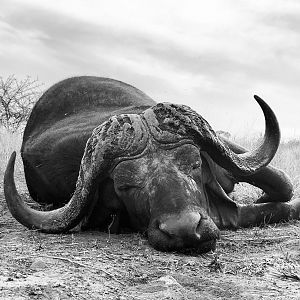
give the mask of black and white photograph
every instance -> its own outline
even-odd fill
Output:
[[[67,299],[100,300],[227,300],[291,300],[300,300],[300,0],[212,0],[208,1],[152,0],[0,0],[0,300],[63,300]]]

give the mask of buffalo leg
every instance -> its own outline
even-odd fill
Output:
[[[300,219],[300,198],[296,198],[288,202],[275,202],[263,203],[248,205],[238,205],[238,216],[237,227],[242,227],[257,226],[268,223],[275,223],[283,221],[288,221],[294,219]]]
[[[264,193],[260,198],[256,200],[256,203],[281,202],[287,202],[292,199],[293,193],[293,186],[289,177],[283,171],[272,166],[268,166],[263,168],[255,174],[245,177],[238,178],[238,180],[249,183],[253,185],[262,189]]]

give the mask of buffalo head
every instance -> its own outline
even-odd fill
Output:
[[[13,178],[15,154],[12,155],[5,174],[5,194],[9,209],[17,220],[29,228],[37,228],[45,232],[58,233],[67,231],[77,225],[92,207],[92,196],[98,183],[108,178],[113,181],[114,192],[121,203],[125,206],[132,226],[139,231],[147,231],[150,244],[160,250],[177,250],[194,247],[203,252],[213,249],[219,236],[218,226],[235,221],[235,204],[230,200],[214,174],[212,161],[234,176],[245,176],[255,173],[270,162],[277,150],[280,138],[279,128],[275,115],[266,103],[258,97],[255,98],[264,112],[266,123],[265,137],[261,145],[255,150],[240,154],[234,153],[222,142],[204,119],[187,106],[162,103],[156,105],[139,114],[117,115],[95,128],[86,145],[80,168],[75,191],[69,202],[63,207],[50,211],[37,211],[28,207],[17,193]],[[223,217],[229,205],[232,209],[230,216]],[[210,198],[221,199],[218,205]]]

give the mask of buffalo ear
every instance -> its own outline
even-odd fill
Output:
[[[212,219],[219,229],[232,228],[237,228],[238,226],[238,205],[233,201],[229,201],[229,200],[225,198],[221,198],[217,195],[210,189],[208,188],[206,192],[208,197],[209,205],[209,214]]]
[[[202,176],[209,207],[208,209],[209,215],[217,226],[221,229],[222,228],[236,228],[238,220],[238,206],[226,193],[221,185],[218,181],[216,175],[216,171],[215,164],[212,160],[207,153],[201,152],[202,162]]]

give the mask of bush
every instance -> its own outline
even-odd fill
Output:
[[[14,132],[20,128],[20,126],[26,122],[33,106],[39,97],[41,93],[40,88],[42,84],[38,82],[38,79],[33,79],[29,76],[22,80],[18,80],[14,75],[11,75],[5,79],[2,77],[0,77],[0,124],[10,131]]]

